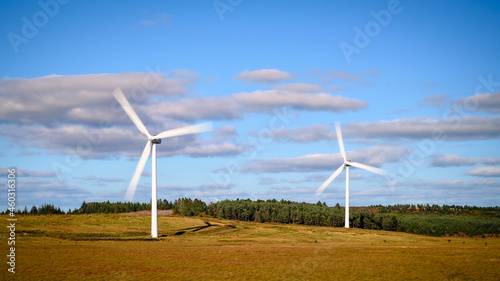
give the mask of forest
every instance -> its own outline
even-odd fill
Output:
[[[439,236],[450,235],[471,236],[496,236],[500,235],[500,207],[487,207],[419,204],[415,205],[407,204],[387,205],[389,206],[377,205],[365,207],[351,207],[349,221],[351,227],[366,229],[393,231]],[[175,214],[186,216],[210,216],[215,218],[264,223],[298,224],[331,227],[343,227],[345,223],[344,210],[338,203],[334,206],[328,206],[325,202],[310,203],[281,200],[254,200],[246,199],[226,200],[208,204],[198,199],[180,198],[173,201],[159,199],[157,205],[159,210],[173,210]],[[108,202],[83,202],[80,208],[66,211],[67,214],[116,213],[126,213],[152,209],[150,203],[118,202],[114,203]],[[60,208],[50,204],[44,204],[38,207],[34,206],[29,210],[26,206],[23,211],[17,210],[18,214],[65,214]]]
[[[498,236],[500,232],[500,207],[485,207],[445,205],[441,206],[435,205],[400,205],[384,206],[354,207],[350,209],[350,226],[355,228],[405,232],[440,236],[449,235],[476,236],[481,235]],[[336,227],[343,227],[345,219],[344,208],[338,204],[331,208],[324,203],[318,202],[316,204],[291,202],[293,201],[261,200],[253,201],[249,199],[243,200],[238,200],[221,201],[209,204],[207,211],[209,215],[220,218],[267,223],[288,223]]]

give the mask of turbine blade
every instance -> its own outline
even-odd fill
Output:
[[[115,98],[120,104],[126,113],[139,130],[149,138],[151,136],[146,128],[128,101],[119,87],[118,87],[112,93]]]
[[[134,196],[137,185],[144,168],[145,165],[149,156],[151,149],[151,141],[148,140],[141,156],[133,176],[126,193],[125,198],[126,201],[132,201]]]
[[[316,195],[320,195],[327,186],[341,173],[345,166],[345,164],[343,164],[325,181],[316,191]]]
[[[341,123],[337,122],[335,124],[336,133],[338,140],[340,151],[341,154],[344,160],[344,164],[347,160],[346,159],[346,156],[344,148],[343,140],[341,131],[340,124]]]
[[[207,122],[209,123],[205,123],[189,126],[183,127],[165,131],[154,136],[156,139],[166,138],[185,135],[198,133],[201,132],[208,132],[213,130],[212,123],[213,122]]]
[[[350,162],[349,164],[352,166],[359,168],[375,173],[385,176],[386,172],[385,170],[377,168],[363,164],[355,162]]]

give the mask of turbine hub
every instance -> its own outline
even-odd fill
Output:
[[[344,163],[346,166],[350,166],[350,162],[352,162],[352,160],[346,160],[346,162]]]
[[[161,139],[153,139],[151,142],[155,144],[161,144]]]

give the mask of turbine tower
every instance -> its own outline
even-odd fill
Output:
[[[125,200],[130,201],[133,199],[138,182],[151,151],[152,149],[152,182],[151,221],[151,237],[158,238],[157,213],[157,181],[156,158],[156,145],[161,143],[161,139],[203,132],[212,131],[212,124],[211,122],[164,131],[154,136],[150,135],[148,131],[124,95],[120,88],[116,88],[112,94],[119,103],[135,125],[147,138],[147,142],[126,193]]]
[[[346,168],[346,192],[345,215],[345,228],[349,228],[349,167],[351,166],[359,168],[375,173],[382,175],[385,175],[385,171],[381,169],[373,167],[363,164],[347,160],[346,156],[339,122],[336,122],[335,125],[336,133],[339,145],[341,155],[344,161],[342,165],[316,190],[316,195],[320,195],[327,186],[343,171],[344,167]]]

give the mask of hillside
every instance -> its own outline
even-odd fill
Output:
[[[283,224],[246,222],[209,218],[170,216],[158,217],[160,239],[150,239],[150,217],[118,214],[95,215],[25,215],[18,217],[18,240],[16,254],[18,261],[16,277],[20,280],[137,280],[152,279],[185,280],[219,280],[223,279],[246,280],[281,280],[285,279],[310,280],[364,280],[368,279],[381,280],[424,279],[441,280],[499,280],[500,239],[491,238],[487,239],[433,237],[395,232]],[[7,216],[0,216],[4,221]]]
[[[415,205],[399,204],[386,206],[381,205],[365,207],[352,207],[350,212],[349,225],[355,228],[392,231],[438,236],[498,237],[500,233],[500,207],[487,207],[444,205],[443,206],[424,204]],[[332,207],[320,202],[315,204],[282,200],[259,200],[253,201],[249,199],[226,200],[208,204],[198,199],[180,198],[172,202],[158,199],[158,211],[160,215],[165,211],[186,216],[202,215],[222,219],[229,219],[250,222],[262,222],[339,227],[345,226],[344,208],[337,204]],[[126,213],[149,212],[152,204],[146,203],[118,202],[114,203],[108,202],[83,202],[80,208],[67,212],[75,214],[112,213]],[[38,207],[33,206],[29,212],[26,206],[22,214],[64,214],[59,208],[48,203]]]

